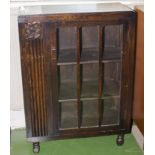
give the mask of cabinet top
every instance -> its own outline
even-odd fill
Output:
[[[133,10],[126,6],[120,3],[98,3],[96,4],[76,4],[58,5],[47,5],[29,6],[21,7],[20,10],[19,14],[22,15],[30,15],[51,14],[74,13],[90,13],[107,12],[124,12],[133,11]]]

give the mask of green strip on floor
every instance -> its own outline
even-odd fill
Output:
[[[137,144],[132,134],[126,134],[125,137],[125,142],[123,146],[117,146],[116,143],[116,135],[110,136],[105,136],[86,138],[71,139],[63,140],[58,140],[54,141],[42,142],[40,143],[41,149],[39,155],[142,155],[144,154]],[[25,135],[25,130],[23,129],[19,129],[17,130],[13,130],[11,134],[11,155],[34,155],[34,154],[32,150],[32,143],[26,142]]]

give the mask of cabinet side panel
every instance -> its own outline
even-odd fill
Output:
[[[122,57],[122,77],[121,96],[121,127],[128,131],[128,133],[131,129],[132,112],[133,98],[133,91],[134,73],[134,66],[135,60],[134,62],[135,54],[135,18],[132,19],[134,20],[129,20],[124,26],[124,41]]]
[[[144,12],[142,11],[137,7],[137,33],[136,54],[136,59],[135,76],[134,97],[134,109],[133,117],[135,122],[142,133],[144,136]]]
[[[47,64],[44,51],[43,33],[43,25],[38,22],[35,22],[31,23],[27,23],[19,24],[22,26],[19,26],[20,31],[20,35],[21,57],[22,71],[23,87],[24,97],[25,113],[27,128],[27,137],[31,137],[46,136],[48,135],[48,113],[47,111],[48,107],[47,96],[46,94],[47,90],[46,86],[48,81],[46,81],[46,74],[47,70],[45,69]]]
[[[129,73],[128,75],[129,89],[128,106],[126,107],[127,111],[129,111],[127,115],[127,121],[126,121],[129,127],[130,125],[131,127],[131,119],[133,119],[132,115],[133,111],[133,103],[134,87],[134,80],[135,68],[135,64],[136,48],[135,50],[136,43],[135,38],[136,40],[136,15],[135,13],[135,18],[133,18],[133,19],[129,21],[129,29],[128,38],[129,42],[128,44],[129,48],[128,46],[129,52]]]
[[[24,96],[23,94],[24,100],[24,107],[25,113],[26,129],[27,137],[31,137],[32,136],[33,128],[33,124],[32,126],[31,121],[33,116],[30,114],[31,106],[30,107],[31,100],[31,92],[27,90],[29,90],[29,84],[28,86],[27,81],[30,81],[30,79],[28,75],[29,71],[29,69],[26,65],[26,61],[25,59],[27,54],[26,53],[26,45],[27,43],[25,39],[24,38],[24,24],[20,23],[19,22],[18,28],[19,26],[19,31],[20,47],[20,52],[21,64],[22,80],[23,86],[23,90]],[[26,78],[23,78],[24,77]]]

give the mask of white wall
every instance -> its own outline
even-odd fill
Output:
[[[10,72],[11,76],[10,81],[10,90],[11,88],[10,97],[11,104],[10,106],[12,110],[19,110],[23,109],[23,101],[22,86],[21,75],[21,71],[19,50],[19,46],[18,29],[17,17],[18,15],[18,8],[14,9],[16,8],[10,10],[11,15],[10,22]]]
[[[23,99],[22,84],[21,75],[20,56],[19,47],[18,28],[17,17],[19,12],[19,8],[20,6],[33,5],[40,5],[40,4],[44,5],[46,4],[51,5],[54,3],[67,3],[67,1],[65,0],[53,1],[55,0],[46,0],[38,2],[34,2],[35,1],[40,1],[38,0],[28,0],[33,2],[18,2],[12,2],[17,0],[12,0],[11,5],[10,14],[11,12],[10,18],[11,22],[10,29],[10,60],[10,76],[11,74],[10,81],[10,99],[11,115],[10,113],[11,119],[11,128],[16,128],[23,127],[25,126],[24,113]],[[133,4],[138,3],[138,4],[143,2],[143,0],[115,0],[124,2],[128,4]],[[84,0],[80,2],[81,1],[77,0],[73,2],[76,3],[80,3],[88,1],[92,3],[97,2],[110,2],[113,0],[106,0],[108,1],[100,0],[97,1],[93,0]],[[27,0],[20,0],[23,1],[29,1]]]
[[[11,114],[10,112],[11,119],[10,117],[11,128],[13,128],[24,127],[25,125],[23,106],[23,96],[22,85],[21,74],[20,55],[19,47],[18,28],[17,18],[18,14],[18,8],[15,8],[10,10],[10,102]]]
[[[120,2],[126,4],[132,4],[130,3],[135,4],[135,3],[137,4],[141,4],[145,1],[143,0],[11,0],[10,6],[13,7],[25,6],[40,5],[47,5],[62,4],[68,4],[69,2],[69,4],[73,3],[71,4],[82,3],[105,3]]]

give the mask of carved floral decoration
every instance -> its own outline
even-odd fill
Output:
[[[35,39],[40,37],[41,33],[41,27],[40,22],[35,22],[35,21],[31,23],[26,23],[25,26],[25,30],[26,32],[25,33],[26,39]]]

